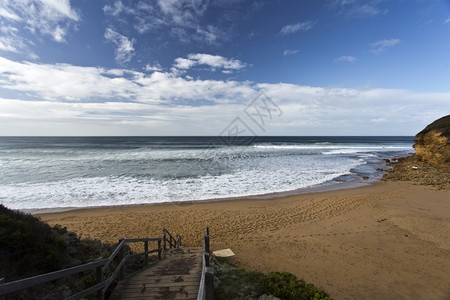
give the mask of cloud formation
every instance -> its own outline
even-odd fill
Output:
[[[74,24],[80,20],[80,15],[71,6],[69,0],[25,0],[21,1],[11,0],[4,0],[0,2],[0,15],[8,21],[10,26],[26,29],[34,34],[37,33],[51,37],[55,42],[65,42],[65,37],[68,31]],[[17,36],[11,35],[10,38],[14,39]]]
[[[150,32],[154,33],[163,28],[167,30],[170,35],[182,42],[187,43],[193,41],[201,42],[209,44],[214,44],[225,38],[225,34],[212,24],[204,23],[203,17],[210,4],[209,0],[159,0],[149,3],[142,1],[129,1],[115,0],[104,6],[104,13],[108,16],[112,17],[114,20],[124,15],[133,20],[133,27],[138,33],[142,34]]]
[[[284,50],[283,53],[284,57],[285,56],[293,55],[299,53],[300,50]]]
[[[94,67],[83,67],[66,64],[40,64],[28,62],[17,62],[0,57],[0,89],[19,92],[15,98],[0,98],[0,135],[32,134],[39,135],[134,135],[200,134],[217,135],[237,116],[245,117],[244,110],[262,90],[283,110],[283,117],[271,123],[265,134],[319,135],[328,134],[340,135],[403,134],[414,134],[430,120],[442,116],[441,108],[448,103],[450,93],[417,93],[405,90],[364,88],[360,89],[316,87],[282,83],[257,83],[246,81],[203,80],[177,76],[172,73],[156,71],[149,74],[121,69],[109,69]],[[208,66],[238,68],[243,64],[210,56],[193,54],[191,58],[196,63],[203,62]],[[33,129],[28,126],[32,121]],[[416,129],[410,124],[417,124]]]
[[[283,35],[291,34],[300,31],[307,31],[313,28],[317,23],[317,21],[305,21],[305,22],[287,25],[283,26],[281,30],[280,29],[280,34]]]
[[[105,39],[115,44],[116,47],[115,52],[115,59],[121,63],[125,63],[130,61],[134,54],[134,45],[135,41],[134,39],[130,39],[118,33],[110,28],[106,28],[104,36],[105,36]]]
[[[371,52],[376,55],[381,53],[385,51],[386,49],[394,46],[401,42],[400,41],[399,39],[384,39],[386,40],[381,40],[373,43],[371,44],[370,45],[372,49]]]
[[[246,64],[238,60],[232,59],[228,59],[222,56],[216,55],[204,54],[199,53],[195,54],[189,54],[187,59],[185,58],[176,58],[173,66],[178,69],[185,70],[192,68],[194,66],[200,65],[204,65],[208,66],[212,69],[210,70],[223,69],[226,71],[240,70],[246,67]]]
[[[156,64],[151,65],[153,64],[147,64],[144,68],[145,71],[151,71],[149,72],[156,71],[163,71],[163,67],[158,63],[154,63]]]
[[[328,6],[338,11],[339,14],[349,18],[357,18],[372,17],[381,14],[387,13],[387,11],[380,8],[383,1],[377,0],[362,0],[358,1],[352,0],[328,0]]]
[[[348,62],[352,63],[352,62],[356,61],[356,57],[352,56],[342,56],[338,58],[334,61],[339,62]]]

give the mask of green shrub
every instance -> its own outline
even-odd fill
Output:
[[[104,244],[97,240],[82,238],[58,224],[52,227],[29,214],[9,209],[0,204],[0,278],[5,278],[6,282],[41,274],[89,262],[95,259],[109,257],[116,245]],[[71,276],[65,279],[61,279],[15,293],[10,295],[10,299],[63,299],[74,293],[92,285],[96,283],[95,271]]]
[[[265,294],[267,299],[271,299],[269,295],[282,299],[297,300],[332,300],[324,291],[319,290],[314,286],[298,279],[295,275],[285,272],[272,272],[265,274],[258,272],[245,270],[231,264],[224,260],[212,258],[211,264],[215,271],[216,278],[215,300],[222,300],[243,299],[247,300],[258,299]]]
[[[66,254],[67,244],[63,238],[53,231],[51,227],[33,216],[16,211],[12,211],[0,204],[0,252],[2,256],[0,263],[0,276],[4,277],[8,280],[34,275],[40,273],[53,271],[61,268],[65,260],[67,259]]]
[[[308,284],[302,280],[297,279],[295,275],[285,272],[271,272],[261,278],[259,284],[264,293],[273,295],[282,299],[297,300],[297,299],[301,300],[332,299],[324,292],[319,290],[311,284]]]

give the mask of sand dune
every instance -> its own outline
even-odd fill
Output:
[[[383,182],[370,187],[292,196],[267,200],[239,200],[181,205],[172,204],[162,205],[97,208],[51,214],[39,215],[43,220],[51,224],[60,224],[78,233],[107,242],[115,242],[122,237],[160,236],[164,227],[173,233],[182,234],[184,246],[200,246],[205,226],[210,226],[212,249],[231,248],[236,254],[236,263],[243,267],[263,271],[288,271],[326,290],[336,299],[450,299],[450,214],[450,191],[396,182]]]

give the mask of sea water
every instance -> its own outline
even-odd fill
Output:
[[[383,159],[405,155],[414,151],[412,137],[259,137],[244,144],[231,145],[216,137],[0,137],[0,203],[12,209],[30,209],[84,207],[194,201],[270,194],[291,191],[299,191],[318,186],[332,186],[342,182],[363,181],[363,177],[373,181],[383,175],[378,169],[384,165]]]

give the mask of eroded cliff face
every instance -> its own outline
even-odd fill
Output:
[[[429,125],[415,136],[414,143],[415,141],[414,147],[416,151],[415,160],[418,162],[425,163],[436,168],[450,168],[450,115],[448,115],[435,121]]]
[[[415,142],[414,147],[417,154],[406,157],[400,158],[389,163],[390,168],[384,176],[384,180],[402,181],[406,181],[422,185],[429,185],[441,189],[450,189],[450,148],[449,144],[450,134],[450,115],[437,120],[429,125],[415,136]]]

